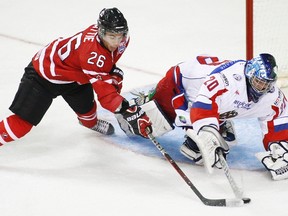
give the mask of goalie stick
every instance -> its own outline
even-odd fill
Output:
[[[225,175],[227,178],[233,191],[235,196],[242,199],[244,203],[248,203],[252,200],[249,198],[243,198],[243,190],[240,188],[239,188],[231,174],[230,171],[229,167],[223,155],[222,151],[220,151],[217,153],[219,157],[220,163],[224,171]]]
[[[204,197],[185,174],[177,164],[166,151],[151,133],[148,133],[148,137],[157,148],[175,169],[178,173],[192,190],[202,202],[204,204],[210,206],[227,206],[232,207],[241,206],[245,203],[248,203],[243,199],[239,198],[233,199],[211,199]]]

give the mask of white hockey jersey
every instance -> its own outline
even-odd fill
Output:
[[[244,72],[246,61],[242,60],[230,61],[219,61],[217,57],[201,56],[197,56],[195,59],[185,62],[179,64],[181,76],[181,85],[183,86],[185,97],[190,105],[188,109],[190,113],[190,119],[193,124],[193,128],[197,131],[203,126],[212,124],[219,128],[219,122],[227,119],[240,118],[258,118],[264,137],[264,147],[267,148],[269,142],[280,140],[288,140],[288,115],[287,100],[281,90],[275,84],[267,94],[266,94],[256,103],[249,101],[247,91],[246,78]],[[175,112],[180,115],[179,110]]]

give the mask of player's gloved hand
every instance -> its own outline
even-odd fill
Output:
[[[142,109],[141,107],[135,105],[129,106],[129,103],[125,100],[123,100],[120,110],[115,112],[116,114],[120,114],[124,117],[123,118],[127,123],[130,131],[134,134],[139,135],[145,138],[148,138],[148,133],[152,133],[152,124],[149,118],[146,114]]]
[[[124,73],[121,69],[115,66],[114,66],[110,72],[111,73],[109,73],[112,79],[112,83],[116,88],[119,93],[121,92],[123,79]]]
[[[256,156],[262,163],[268,171],[270,171],[273,180],[280,180],[287,179],[288,177],[288,143],[285,141],[280,141],[278,142],[273,142],[269,144],[268,151],[266,152],[261,152],[256,154]]]

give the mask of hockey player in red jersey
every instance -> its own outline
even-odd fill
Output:
[[[112,124],[97,117],[97,105],[94,98],[94,92],[96,93],[98,100],[102,107],[112,112],[123,116],[129,125],[132,133],[147,137],[146,129],[151,127],[150,120],[140,107],[134,105],[130,105],[128,101],[120,95],[123,77],[123,71],[115,65],[128,45],[129,41],[128,27],[127,22],[122,13],[116,8],[105,8],[100,12],[97,24],[91,25],[86,29],[68,38],[59,38],[53,41],[43,48],[33,57],[31,62],[26,68],[17,92],[9,110],[15,113],[0,121],[0,144],[4,144],[19,139],[25,135],[35,126],[39,123],[51,104],[54,98],[61,96],[68,104],[76,114],[81,125],[106,135],[110,135],[114,133],[114,128]]]
[[[258,154],[257,157],[271,173],[274,180],[288,179],[288,114],[287,99],[281,90],[276,85],[277,73],[277,66],[273,55],[264,53],[248,61],[243,60],[227,61],[221,61],[217,57],[205,56],[198,56],[188,61],[180,63],[169,70],[164,78],[159,81],[154,91],[147,96],[142,96],[142,101],[146,102],[153,99],[169,121],[175,125],[187,129],[186,136],[186,140],[180,148],[181,153],[198,164],[203,164],[211,171],[211,166],[221,166],[216,153],[220,148],[225,155],[230,150],[225,141],[235,141],[235,136],[234,131],[229,120],[240,118],[257,118],[261,127],[263,136],[263,144],[266,151]],[[155,133],[154,115],[147,111],[146,112],[152,121]],[[196,134],[202,142],[197,144],[194,139]],[[145,109],[150,102],[149,102],[141,106]],[[136,100],[141,101],[141,97]]]

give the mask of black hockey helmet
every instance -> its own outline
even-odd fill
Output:
[[[118,9],[114,7],[115,8],[105,8],[100,12],[98,22],[98,27],[100,31],[100,37],[102,37],[104,36],[106,32],[118,33],[122,33],[126,35],[128,32],[128,27],[127,22],[122,13]]]

